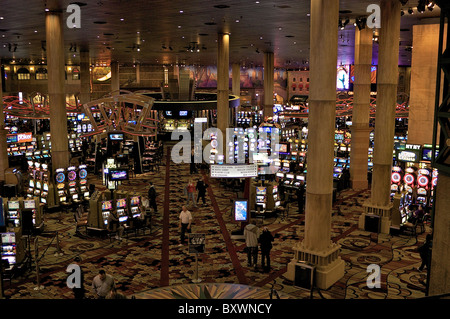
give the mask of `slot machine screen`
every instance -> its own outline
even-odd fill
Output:
[[[417,194],[419,195],[426,196],[427,194],[427,193],[426,189],[422,188],[420,188],[417,190]]]
[[[1,236],[2,244],[15,244],[15,234],[14,232],[10,232],[8,233],[2,233]]]
[[[281,201],[276,201],[274,205],[275,207],[279,207],[281,203]]]
[[[109,171],[110,177],[110,181],[117,181],[128,180],[128,170],[112,169]]]
[[[127,221],[128,217],[129,216],[122,216],[120,217],[119,218],[119,222],[123,222]]]
[[[48,184],[46,183],[43,184],[43,189],[44,191],[48,191]]]
[[[279,186],[275,185],[273,187],[272,193],[275,194],[278,192],[278,187]]]
[[[103,202],[102,203],[102,211],[107,210],[111,210],[112,208],[112,201],[105,201]]]
[[[34,188],[34,184],[35,185],[33,180],[30,180],[29,182],[29,186],[30,188]]]
[[[279,177],[284,178],[284,174],[282,173],[276,173],[276,176]]]
[[[131,206],[138,206],[140,203],[140,197],[138,196],[133,196],[135,197],[131,197],[130,204],[131,202]]]
[[[90,195],[90,193],[88,192],[84,192],[83,195],[85,197],[89,197]]]
[[[60,201],[62,202],[66,202],[67,198],[64,196],[65,197],[60,197]]]
[[[286,174],[286,178],[289,179],[294,179],[294,175],[292,174]]]
[[[256,190],[256,195],[265,195],[267,190],[267,188],[265,187],[257,187]]]
[[[126,199],[118,199],[116,203],[117,208],[125,208],[126,206]]]
[[[24,200],[24,209],[33,209],[37,208],[35,206],[35,201],[33,200]]]
[[[77,194],[73,194],[75,195],[72,195],[73,200],[78,200],[79,195]]]
[[[9,201],[8,204],[8,209],[13,210],[18,210],[20,208],[20,204],[19,201]]]

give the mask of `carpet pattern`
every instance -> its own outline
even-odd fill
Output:
[[[244,241],[231,239],[230,234],[241,226],[233,222],[231,212],[232,200],[236,198],[236,192],[221,186],[218,180],[209,178],[207,171],[189,175],[189,164],[174,164],[167,156],[171,148],[167,148],[163,164],[158,171],[138,175],[123,183],[119,189],[146,195],[151,180],[157,191],[158,213],[154,215],[151,233],[131,235],[122,241],[97,238],[82,238],[75,236],[75,226],[72,213],[55,212],[45,214],[45,234],[38,239],[39,273],[39,288],[35,268],[34,239],[31,243],[32,266],[26,272],[4,284],[5,296],[12,299],[37,298],[50,299],[73,298],[73,294],[66,284],[67,275],[66,269],[75,256],[80,256],[88,298],[92,298],[91,281],[101,267],[115,278],[117,289],[127,296],[151,296],[154,288],[169,295],[172,288],[178,291],[184,285],[191,284],[195,277],[196,255],[189,254],[187,245],[179,246],[180,231],[178,227],[178,217],[182,207],[186,202],[184,187],[190,178],[196,180],[203,178],[210,185],[207,195],[207,205],[187,205],[193,216],[192,232],[206,234],[206,253],[198,255],[199,277],[204,284],[231,284],[254,288],[258,295],[265,290],[268,296],[274,280],[277,291],[290,298],[310,298],[310,292],[295,287],[283,277],[289,263],[294,256],[292,247],[304,238],[304,214],[299,214],[296,204],[292,204],[286,216],[267,218],[258,226],[267,226],[276,239],[271,253],[271,270],[266,274],[259,266],[256,270],[247,266],[247,257],[243,250],[245,246]],[[417,269],[421,262],[417,249],[431,229],[426,225],[425,233],[412,237],[403,235],[395,236],[371,233],[358,229],[358,218],[363,210],[362,203],[370,197],[370,191],[344,190],[338,194],[337,202],[333,208],[331,239],[341,245],[341,257],[345,262],[345,275],[329,289],[314,293],[314,298],[343,299],[388,299],[417,298],[425,296],[426,271],[420,273]],[[381,266],[381,287],[369,289],[366,284],[367,274],[366,267],[374,263]],[[96,176],[89,176],[89,183],[95,183],[98,190],[105,189]],[[49,232],[58,232],[59,250],[53,237]]]

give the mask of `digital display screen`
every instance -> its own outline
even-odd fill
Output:
[[[188,111],[179,111],[179,115],[182,116],[187,116],[188,115]]]
[[[102,210],[111,210],[112,208],[112,201],[106,201],[102,202]]]
[[[124,138],[124,134],[122,133],[110,133],[109,135],[109,139],[113,141],[117,141],[115,140],[122,141]]]
[[[2,244],[15,244],[15,234],[14,232],[10,232],[8,233],[3,233],[1,234]]]
[[[267,188],[265,187],[256,187],[256,195],[265,195],[267,190]]]
[[[131,198],[130,202],[131,206],[138,206],[140,203],[140,197],[138,196],[134,196],[136,197],[131,197]]]
[[[248,219],[248,201],[246,200],[235,200],[234,205],[234,220],[237,221],[247,221]]]
[[[20,204],[19,201],[9,201],[8,204],[8,209],[15,210],[13,209],[18,209],[20,208]]]
[[[286,144],[276,144],[275,147],[275,151],[281,153],[287,153],[288,151],[288,145]]]
[[[128,171],[126,170],[111,169],[109,172],[110,181],[115,181],[128,180]]]
[[[118,199],[116,203],[117,208],[125,208],[126,206],[126,200],[125,198],[123,199]]]
[[[35,209],[35,201],[33,200],[24,200],[24,209]]]

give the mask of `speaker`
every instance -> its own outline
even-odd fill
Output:
[[[376,215],[368,214],[365,217],[365,231],[379,233],[380,229],[380,216]]]
[[[25,235],[31,235],[33,231],[33,220],[32,222],[33,216],[33,211],[29,210],[27,210],[21,212],[22,222],[22,233]]]
[[[294,287],[306,289],[311,290],[313,289],[314,283],[315,266],[311,264],[304,262],[298,262],[295,266],[295,268]]]

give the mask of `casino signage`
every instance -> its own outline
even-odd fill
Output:
[[[396,156],[398,161],[407,162],[411,162],[418,163],[421,159],[421,145],[411,144],[405,144],[403,145],[402,145],[396,149]]]
[[[21,143],[32,142],[32,133],[30,132],[26,132],[28,133],[9,134],[7,136],[7,143]]]

